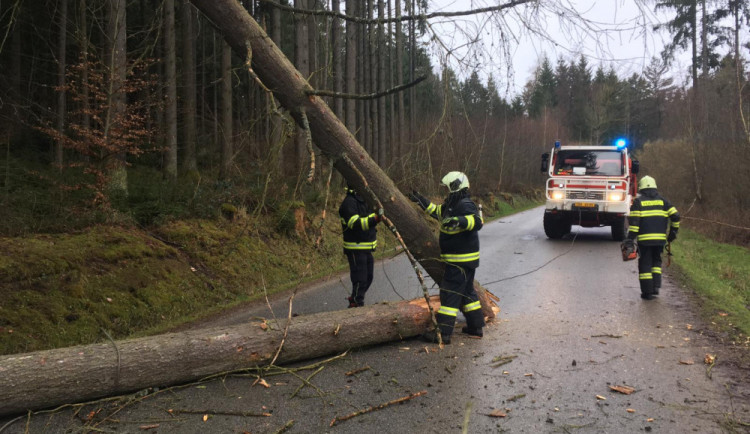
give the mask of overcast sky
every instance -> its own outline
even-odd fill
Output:
[[[654,24],[668,20],[666,15],[657,16],[653,10],[653,1],[635,0],[543,0],[530,6],[518,6],[503,14],[485,14],[462,17],[436,18],[430,21],[433,34],[439,37],[427,43],[428,49],[437,62],[447,61],[463,78],[476,68],[484,78],[491,73],[501,88],[501,92],[512,96],[520,92],[545,54],[554,65],[559,57],[570,60],[582,53],[587,56],[594,67],[601,62],[607,70],[611,64],[622,78],[641,71],[649,64],[652,56],[658,56],[669,36],[665,31],[653,32]],[[506,3],[506,0],[430,0],[430,12],[463,11]],[[679,56],[673,67],[673,76],[679,85],[684,81],[689,63],[689,56]],[[476,43],[466,44],[470,40],[476,40]]]

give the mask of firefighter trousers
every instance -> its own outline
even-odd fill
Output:
[[[638,265],[641,294],[645,296],[658,294],[662,281],[662,254],[664,247],[660,245],[652,246],[647,246],[639,245],[639,254]]]
[[[478,296],[473,285],[475,273],[475,268],[457,266],[450,263],[446,265],[443,281],[440,286],[440,298],[441,306],[437,313],[436,318],[441,334],[444,338],[452,335],[459,309],[463,312],[467,322],[467,327],[477,330],[482,328],[485,324]]]
[[[373,280],[374,262],[372,252],[368,250],[345,250],[349,265],[350,271],[350,276],[352,284],[352,291],[351,296],[355,303],[360,306],[364,305],[365,294],[369,288]]]

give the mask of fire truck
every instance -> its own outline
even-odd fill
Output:
[[[612,238],[618,242],[626,238],[628,227],[627,222],[630,206],[637,193],[637,175],[639,168],[638,161],[629,157],[627,143],[624,139],[618,139],[613,146],[562,146],[558,140],[550,152],[542,154],[541,171],[547,172],[548,178],[546,184],[546,205],[543,222],[545,233],[549,239],[558,239],[569,233],[573,224],[585,227],[610,226]]]

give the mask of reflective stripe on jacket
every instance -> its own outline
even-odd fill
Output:
[[[362,198],[355,193],[348,192],[339,209],[339,213],[343,234],[343,246],[345,250],[375,250],[377,246],[377,235],[375,218],[376,214],[372,212]]]
[[[667,230],[677,231],[679,228],[680,217],[676,208],[667,200],[659,195],[655,189],[646,189],[641,192],[641,196],[635,199],[631,207],[629,219],[629,229],[628,238],[633,239],[637,239],[638,243],[646,246],[665,245],[667,240]]]
[[[441,222],[447,218],[458,217],[458,226],[453,229],[448,229],[441,224],[439,239],[439,243],[441,251],[441,260],[461,266],[476,268],[479,264],[479,242],[478,231],[483,227],[483,221],[479,214],[475,204],[466,193],[466,196],[458,200],[452,207],[448,207],[448,199],[441,205],[430,203],[425,210],[430,216]]]

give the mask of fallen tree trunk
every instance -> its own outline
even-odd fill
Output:
[[[240,3],[235,0],[190,0],[219,30],[235,53],[250,63],[255,73],[263,84],[289,112],[299,126],[304,128],[303,116],[307,119],[313,142],[333,163],[345,179],[362,193],[369,189],[383,205],[387,217],[395,224],[408,248],[434,281],[439,284],[443,278],[444,264],[440,259],[439,245],[435,236],[436,230],[426,223],[426,218],[400,191],[382,169],[373,161],[365,150],[321,98],[313,94],[314,90]],[[481,301],[484,317],[495,318],[494,304],[483,287],[475,281],[474,285]],[[364,194],[369,203],[374,206],[373,199]]]
[[[413,337],[423,332],[430,322],[425,299],[417,300],[378,304],[358,308],[293,317],[287,326],[288,319],[174,333],[142,338],[27,353],[0,357],[0,416],[127,393],[155,386],[167,386],[186,383],[219,373],[266,366],[271,363],[283,340],[283,346],[274,364],[287,363],[339,353],[355,348]],[[439,301],[434,297],[430,302],[439,305]]]

